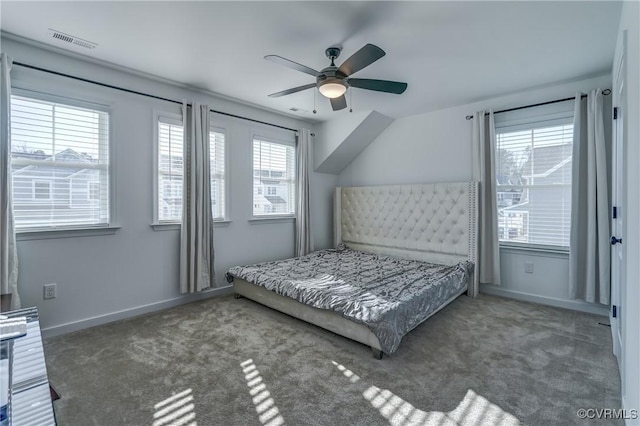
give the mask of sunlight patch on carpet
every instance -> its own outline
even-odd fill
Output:
[[[362,392],[363,397],[393,426],[450,426],[465,425],[502,426],[520,425],[519,420],[511,414],[503,410],[497,405],[492,403],[487,399],[477,394],[473,390],[469,389],[463,399],[454,410],[448,412],[432,411],[422,411],[387,389],[382,389],[372,385]],[[335,361],[330,361],[338,370],[354,384],[361,379],[352,371]],[[361,381],[360,385],[367,386]]]
[[[285,424],[284,420],[279,411],[259,372],[252,359],[248,359],[240,364],[249,388],[249,392],[256,409],[260,422],[265,426],[280,426]]]
[[[360,377],[347,368],[341,364],[337,363],[337,362],[332,360],[331,363],[339,369],[345,377],[349,378],[352,383],[353,383],[357,382],[360,378]]]
[[[153,416],[154,418],[153,426],[197,426],[195,419],[196,415],[194,410],[195,406],[193,402],[194,400],[191,389],[187,389],[172,396],[154,405],[155,412]]]
[[[381,389],[375,386],[371,386],[362,393],[373,407],[394,426],[421,425],[487,425],[496,426],[519,425],[517,418],[473,391],[469,389],[457,408],[450,412],[428,411],[421,410],[386,389]]]

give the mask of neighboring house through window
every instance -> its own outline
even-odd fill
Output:
[[[106,111],[49,100],[15,94],[11,99],[11,170],[13,189],[13,202],[16,230],[103,226],[108,225],[110,220],[109,179],[109,115]],[[91,188],[103,188],[95,191],[91,194]]]
[[[184,138],[182,122],[178,119],[167,118],[162,116],[158,118],[157,153],[157,185],[156,189],[157,199],[155,223],[180,223],[182,216],[184,164],[183,159]],[[214,220],[224,220],[226,216],[225,194],[226,190],[225,134],[223,129],[212,127],[210,131],[210,166],[212,215]]]
[[[253,137],[253,183],[254,187],[253,216],[280,215],[292,216],[295,212],[295,144],[259,137]]]
[[[529,120],[521,120],[515,125],[496,125],[497,140],[496,159],[497,198],[499,238],[501,242],[543,246],[568,247],[570,234],[573,122],[572,114],[567,113]]]

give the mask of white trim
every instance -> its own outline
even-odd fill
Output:
[[[153,223],[150,225],[154,231],[168,231],[181,230],[181,223],[171,223],[168,222],[164,223]]]
[[[574,113],[573,109],[574,105],[574,100],[564,102],[571,102],[571,111],[541,115],[534,115],[526,118],[522,118],[514,120],[496,121],[496,132],[499,128],[503,133],[510,132],[515,132],[529,130],[535,130],[540,128],[561,126],[564,125],[572,124]]]
[[[116,321],[166,309],[188,303],[209,298],[232,293],[234,287],[230,286],[222,287],[163,301],[122,310],[81,320],[48,327],[41,330],[43,337],[47,338],[69,333],[76,331],[109,323]]]
[[[106,235],[113,235],[122,227],[113,225],[105,226],[100,226],[92,227],[88,225],[85,227],[77,227],[41,228],[32,228],[34,229],[24,228],[16,232],[16,237],[17,241],[24,241],[48,239],[85,237],[89,236]]]
[[[108,217],[106,223],[85,225],[77,222],[77,229],[118,228],[113,224],[117,223],[117,208],[116,185],[117,181],[116,152],[116,145],[114,141],[112,105],[108,103],[104,103],[93,101],[87,101],[58,94],[61,90],[48,90],[44,92],[23,87],[19,80],[16,85],[12,87],[12,96],[22,97],[28,100],[38,101],[100,112],[106,114],[107,124],[106,128],[107,134],[106,142],[107,146],[107,164],[104,164],[102,158],[100,164],[86,163],[65,163],[65,166],[79,167],[85,169],[107,170],[107,211]],[[47,162],[38,160],[16,159],[15,164],[56,166],[57,162]],[[67,229],[68,225],[60,226],[54,226],[38,229],[39,233],[50,231],[57,232],[61,229]],[[27,227],[16,227],[16,233],[25,232],[29,233],[34,232]],[[99,137],[98,151],[103,153],[103,140]],[[101,132],[104,125],[102,118],[99,122]],[[69,196],[69,205],[71,208],[71,190]],[[70,226],[76,231],[76,223]],[[59,238],[59,236],[51,236],[46,238]],[[99,181],[102,185],[102,175]],[[66,178],[71,181],[70,176]]]
[[[50,179],[33,179],[32,182],[32,200],[36,201],[41,200],[52,200],[52,180]],[[36,197],[36,183],[47,183],[48,185],[48,195],[46,198],[42,198]]]
[[[100,186],[99,182],[97,182],[87,181],[87,201],[92,201],[99,200],[100,190]],[[97,185],[98,198],[92,198],[91,195],[92,191],[91,190],[92,185]]]
[[[556,254],[568,256],[570,251],[569,247],[561,246],[540,245],[538,244],[521,243],[504,241],[500,241],[499,245],[500,247],[500,251],[522,252],[522,251],[535,253]]]
[[[567,309],[603,316],[607,320],[609,313],[609,308],[605,306],[599,306],[578,300],[567,300],[537,295],[511,290],[501,288],[488,284],[480,284],[480,293],[503,297],[518,300]]]
[[[48,92],[43,92],[39,90],[35,90],[20,86],[22,82],[17,81],[15,85],[12,84],[12,96],[16,96],[31,99],[57,104],[61,104],[77,108],[103,112],[111,115],[112,106],[108,103],[104,103],[93,101],[88,101],[81,99],[74,98]]]
[[[569,110],[571,99],[560,103],[568,107],[566,111],[544,114],[536,113],[540,107],[547,110],[546,106],[531,107],[532,111],[527,108],[515,112],[527,115],[514,120],[500,122],[496,122],[496,136],[521,131],[531,132],[537,129],[552,127],[573,125],[573,119],[574,113],[573,109]],[[497,183],[496,194],[512,189],[529,190],[548,188],[556,189],[561,188],[571,188],[572,183],[552,184],[538,184],[514,185]],[[503,233],[499,237],[500,245],[507,243],[516,244],[512,247],[530,247],[534,250],[545,250],[552,251],[561,250],[566,247],[549,245],[517,241],[503,238]],[[532,205],[527,209],[520,208],[529,204],[530,199],[520,204],[501,208],[497,206],[499,211],[510,210],[514,213],[526,214],[526,235],[528,240],[532,239],[530,231]],[[525,179],[530,179],[547,177],[552,173],[567,165],[573,159],[570,155],[542,173],[521,176]],[[534,153],[535,149],[533,135],[530,144],[531,148],[530,160],[535,161]],[[558,208],[553,210],[557,217],[554,223],[560,224],[561,215],[557,214],[562,211]],[[557,108],[559,104],[547,105],[547,106]],[[510,230],[505,228],[505,235]],[[499,141],[496,150],[501,146]]]
[[[296,218],[296,191],[298,183],[295,175],[296,163],[295,165],[296,157],[296,137],[294,134],[293,138],[282,137],[285,131],[279,132],[274,131],[268,132],[257,132],[252,128],[250,141],[251,147],[250,159],[251,163],[251,202],[250,221],[275,218],[290,217]],[[293,158],[294,163],[292,180],[294,185],[293,195],[293,200],[287,200],[292,213],[286,214],[255,214],[254,209],[256,193],[254,185],[255,174],[254,163],[254,147],[256,140],[268,143],[277,144],[294,149]],[[285,168],[281,181],[290,182],[287,175],[287,171]],[[277,136],[264,136],[265,133],[270,133]],[[265,190],[262,197],[268,195]]]
[[[173,231],[181,229],[181,223],[173,222],[166,222],[162,223],[153,223],[150,225],[154,231]],[[222,227],[226,227],[230,225],[232,221],[228,220],[213,220],[213,224],[215,228]]]
[[[156,230],[167,230],[166,225],[173,225],[180,224],[180,222],[162,221],[159,218],[159,202],[161,198],[159,184],[159,127],[160,123],[176,126],[183,127],[182,119],[180,114],[167,112],[162,110],[153,109],[153,139],[152,143],[153,161],[153,174],[152,179],[153,189],[152,222],[151,226]],[[229,175],[229,162],[228,135],[227,128],[211,123],[209,131],[223,134],[224,140],[224,206],[223,217],[215,217],[213,221],[219,223],[230,222],[230,207],[229,196],[230,192]]]
[[[153,109],[153,127],[152,150],[153,161],[152,170],[152,220],[154,225],[160,224],[164,223],[159,220],[159,206],[158,206],[160,198],[159,191],[159,127],[160,123],[178,126],[182,126],[182,118],[181,114],[167,112],[163,110]]]
[[[281,222],[295,222],[296,218],[295,215],[290,215],[286,216],[282,215],[274,215],[272,216],[266,216],[252,217],[247,221],[251,224],[261,224]]]
[[[223,222],[230,221],[230,204],[229,197],[230,193],[229,176],[230,176],[229,169],[230,162],[229,161],[230,156],[229,152],[228,133],[226,128],[219,125],[215,125],[212,120],[210,127],[210,132],[219,133],[223,134],[224,142],[224,171],[223,175],[224,183],[224,190],[223,199],[224,203],[223,216],[218,218],[214,218],[214,221]]]

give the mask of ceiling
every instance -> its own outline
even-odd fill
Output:
[[[538,86],[606,73],[611,69],[621,7],[620,2],[556,1],[339,2],[218,2],[128,2],[30,2],[1,1],[1,24],[2,31],[70,50],[112,63],[211,91],[310,120],[325,121],[347,113],[348,109],[333,113],[327,100],[313,89],[280,98],[268,98],[267,94],[313,82],[313,77],[264,60],[264,55],[277,54],[320,71],[330,63],[323,53],[327,47],[338,44],[344,46],[338,65],[366,43],[374,43],[388,54],[353,77],[406,81],[409,87],[403,95],[394,95],[351,88],[346,98],[354,110],[375,110],[395,118],[472,102]],[[89,50],[52,39],[47,32],[50,28],[97,43],[97,48]],[[317,113],[313,115],[315,93]]]

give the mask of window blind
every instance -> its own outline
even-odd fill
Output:
[[[11,167],[15,224],[17,229],[59,228],[81,226],[100,226],[109,224],[109,116],[107,112],[14,95],[11,99]]]
[[[293,215],[295,211],[295,145],[254,138],[253,143],[253,216],[276,215]]]
[[[177,120],[160,117],[158,123],[158,203],[157,209],[158,223],[172,223],[181,222],[182,214],[184,164],[183,159],[184,137],[182,124]],[[210,132],[210,166],[212,215],[214,220],[223,220],[225,216],[226,191],[225,172],[225,135],[221,129],[212,128]]]
[[[213,129],[210,133],[210,138],[211,190],[212,212],[214,220],[221,220],[225,219],[226,205],[225,154],[225,134],[221,131]]]
[[[183,158],[183,126],[177,121],[161,118],[158,122],[158,202],[157,210],[159,222],[180,222],[182,215],[182,198],[184,169]]]
[[[563,123],[550,125],[538,122],[527,128],[520,127],[516,130],[506,128],[497,128],[496,167],[499,238],[504,241],[540,245],[568,247],[570,235],[572,156],[573,125],[571,118],[566,118]]]

